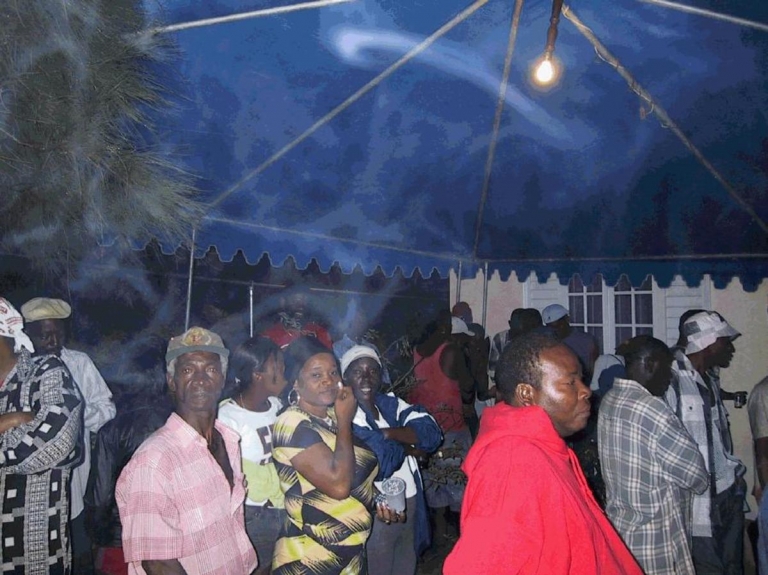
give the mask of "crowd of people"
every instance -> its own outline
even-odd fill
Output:
[[[231,350],[211,328],[193,327],[168,341],[165,358],[165,393],[117,410],[110,389],[87,354],[66,348],[71,307],[61,300],[38,296],[17,308],[0,297],[0,545],[3,572],[118,575],[135,574],[415,575],[419,558],[438,541],[455,542],[443,566],[444,575],[553,574],[742,575],[746,466],[734,454],[725,401],[746,404],[746,393],[722,390],[718,373],[730,365],[739,333],[716,311],[692,310],[681,317],[679,342],[672,348],[650,335],[637,335],[603,356],[595,337],[570,325],[568,310],[560,305],[511,311],[508,330],[487,338],[465,302],[440,312],[412,345],[412,360],[404,374],[395,370],[357,315],[340,326],[327,326],[313,316],[304,292],[270,325]],[[768,377],[749,396],[748,410],[755,440],[757,500],[768,479]],[[758,555],[768,561],[768,526],[759,532]],[[768,522],[768,502],[760,516]]]

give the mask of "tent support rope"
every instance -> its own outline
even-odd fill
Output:
[[[741,196],[732,185],[728,182],[670,117],[665,110],[634,78],[616,57],[612,55],[596,36],[573,12],[570,7],[564,5],[562,13],[593,46],[598,56],[615,68],[621,77],[625,79],[631,89],[651,106],[651,112],[656,115],[664,127],[669,128],[737,203],[758,225],[768,235],[768,225]]]
[[[506,96],[507,88],[516,41],[523,4],[523,0],[516,0],[515,7],[511,23],[508,42],[503,71],[495,113],[491,138],[485,166],[483,182],[475,225],[475,235],[473,249],[473,257],[477,258],[481,229],[483,221],[485,204],[487,199],[495,153]]]
[[[193,228],[192,233],[192,237],[190,247],[190,251],[187,294],[185,317],[185,333],[189,328],[191,309],[192,288],[193,284],[194,259],[195,248],[196,228]]]
[[[264,9],[199,20],[158,27],[151,28],[140,33],[158,34],[179,31],[194,28],[203,27],[262,17],[288,13],[306,9],[318,8],[327,6],[355,1],[356,0],[316,0],[297,4]]]
[[[742,26],[753,28],[764,32],[768,32],[768,24],[746,19],[736,17],[718,12],[686,5],[666,0],[639,0],[642,2],[657,5],[662,7],[709,18],[723,21]]]
[[[405,64],[426,50],[440,38],[458,25],[487,3],[489,0],[477,0],[410,50],[400,58],[309,127],[302,133],[275,153],[256,168],[248,173],[209,204],[209,208],[215,207],[253,178],[261,173],[288,153],[356,102],[390,76]]]

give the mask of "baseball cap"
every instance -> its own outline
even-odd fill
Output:
[[[715,343],[718,338],[723,337],[728,337],[732,341],[741,335],[741,334],[719,315],[713,312],[705,311],[694,315],[685,322],[682,330],[687,340],[685,351],[686,354],[695,353],[703,350]]]
[[[473,337],[475,333],[469,329],[466,323],[460,318],[453,316],[451,319],[452,330],[451,331],[452,334],[465,334]]]
[[[569,315],[568,309],[559,304],[552,304],[542,309],[542,320],[545,325],[557,321],[565,316]]]
[[[192,327],[181,335],[171,338],[168,345],[166,356],[166,363],[170,363],[173,360],[184,354],[199,351],[203,351],[217,353],[225,360],[229,357],[229,352],[224,345],[221,337],[215,333],[200,327]]]

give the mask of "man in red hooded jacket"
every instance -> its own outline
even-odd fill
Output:
[[[469,478],[461,510],[461,536],[444,565],[444,575],[501,575],[505,574],[578,575],[642,575],[641,569],[594,499],[575,456],[562,439],[586,427],[590,411],[590,390],[583,382],[579,361],[569,348],[550,336],[543,334],[529,334],[512,340],[502,355],[496,370],[499,403],[483,413],[479,434],[462,468]]]

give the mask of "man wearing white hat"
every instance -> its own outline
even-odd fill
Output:
[[[91,553],[91,544],[85,528],[85,519],[83,499],[86,491],[90,469],[91,434],[96,434],[103,425],[115,417],[116,410],[109,388],[94,363],[87,354],[64,347],[67,339],[67,327],[66,322],[71,315],[71,307],[67,302],[57,299],[38,297],[30,300],[21,306],[21,312],[24,317],[29,335],[33,342],[38,355],[52,354],[59,356],[71,373],[84,401],[84,455],[83,462],[73,470],[71,486],[71,512],[73,556],[73,567],[76,574],[87,574],[93,572],[93,559]]]
[[[685,338],[685,347],[676,349],[671,383],[665,398],[697,444],[705,462],[709,476],[709,489],[693,498],[692,533],[693,537],[692,554],[697,575],[723,574],[728,575],[743,574],[743,538],[744,520],[743,509],[746,487],[743,477],[746,470],[744,465],[734,454],[727,413],[722,401],[717,370],[730,366],[735,350],[732,342],[741,335],[716,312],[704,311],[689,317],[682,326],[682,334]]]
[[[64,574],[70,572],[71,558],[68,522],[69,510],[69,484],[71,468],[80,461],[81,441],[82,401],[70,374],[61,360],[54,356],[33,357],[34,346],[25,332],[22,316],[7,300],[0,297],[0,426],[0,563],[3,572]]]
[[[582,366],[584,378],[589,381],[592,375],[595,362],[600,353],[598,344],[594,336],[584,331],[573,328],[570,324],[569,312],[565,307],[559,304],[552,304],[542,309],[542,319],[544,324],[554,330],[555,336],[575,352]]]

